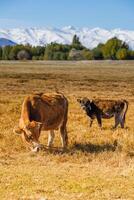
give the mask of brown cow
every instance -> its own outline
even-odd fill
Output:
[[[46,131],[50,130],[49,136],[48,139],[48,146],[51,147],[53,143],[54,137],[54,131],[60,128],[61,140],[63,149],[67,146],[68,140],[67,132],[66,127],[67,122],[68,106],[68,102],[66,98],[63,94],[57,93],[52,94],[48,93],[49,94],[38,93],[40,94],[33,94],[26,97],[22,105],[21,117],[19,123],[19,127],[15,128],[14,132],[22,135],[23,141],[25,141],[33,151],[38,151],[41,146],[39,143],[39,138],[41,130],[46,130]]]

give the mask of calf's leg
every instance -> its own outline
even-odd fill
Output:
[[[115,124],[114,129],[116,129],[120,122],[120,117],[118,113],[116,113],[115,116]]]
[[[121,128],[124,128],[125,120],[125,114],[121,119],[120,117],[120,122]]]
[[[102,123],[101,116],[99,115],[95,116],[97,117],[97,121],[100,128],[102,127]]]
[[[93,123],[93,119],[90,119],[90,127],[91,127]]]

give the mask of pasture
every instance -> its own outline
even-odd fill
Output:
[[[134,200],[134,61],[94,61],[88,62],[84,61],[74,62],[39,61],[35,62],[0,62],[0,199],[21,200],[100,200]],[[53,149],[40,152],[36,154],[29,151],[25,146],[19,136],[13,133],[13,127],[18,124],[23,98],[27,95],[34,92],[55,92],[57,89],[65,94],[69,101],[68,130],[69,144],[68,149],[63,153],[60,148],[61,146],[60,138],[57,130]],[[76,101],[78,97],[84,97],[104,99],[126,99],[129,103],[129,108],[127,113],[125,129],[117,128],[114,132],[112,128],[115,119],[103,120],[103,126],[102,131],[98,126],[96,121],[90,129],[89,124],[89,119]],[[47,145],[47,132],[42,132],[40,140],[43,144]]]

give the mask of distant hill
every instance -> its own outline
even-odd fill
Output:
[[[0,46],[4,47],[2,46],[9,46],[7,45],[12,46],[16,45],[16,43],[8,39],[4,38],[0,38]]]
[[[99,28],[95,28],[91,29],[87,27],[83,28],[77,28],[70,26],[66,26],[68,27],[58,28],[24,28],[4,29],[0,29],[0,37],[2,38],[6,38],[15,42],[18,44],[30,44],[33,46],[39,46],[37,45],[43,46],[52,42],[55,42],[65,44],[70,44],[72,41],[73,36],[76,34],[79,38],[81,43],[88,48],[92,49],[98,45],[100,43],[106,43],[106,41],[114,37],[116,37],[121,40],[125,42],[129,45],[130,48],[134,50],[134,32],[133,30],[129,30],[117,29],[110,30]]]

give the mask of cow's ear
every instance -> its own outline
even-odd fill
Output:
[[[31,121],[28,126],[30,127],[28,128],[35,128],[36,126],[36,122],[35,121]]]
[[[13,130],[13,133],[18,134],[22,134],[23,131],[18,127],[15,126]]]
[[[36,128],[34,127],[39,128],[40,128],[42,124],[41,122],[33,121],[31,121],[29,125],[30,128]]]

